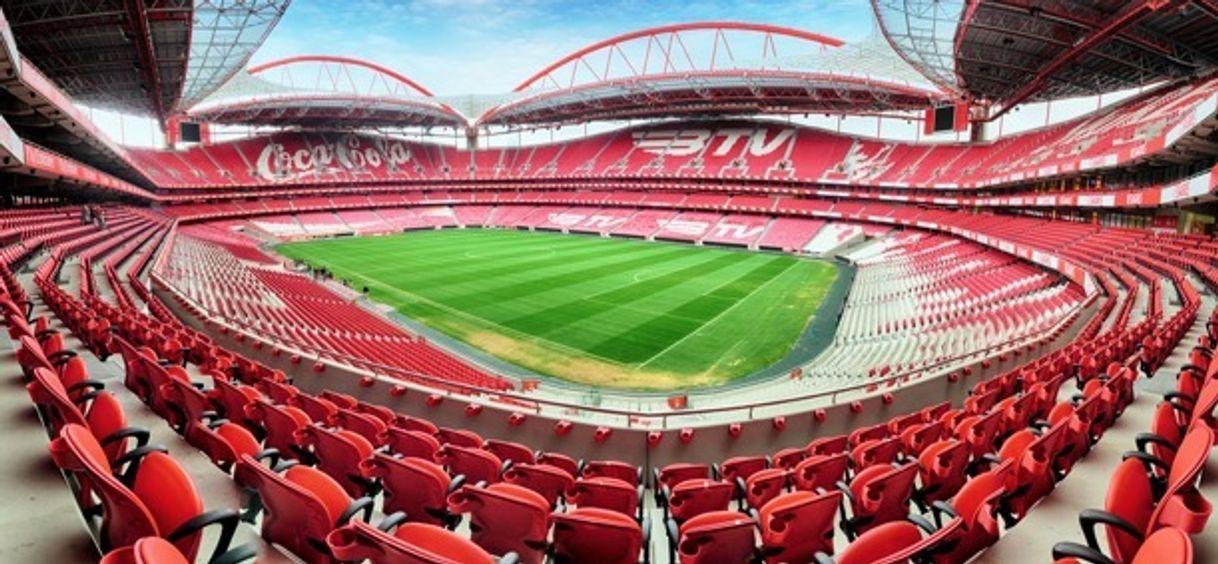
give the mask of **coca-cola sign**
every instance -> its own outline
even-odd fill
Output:
[[[397,171],[414,158],[409,144],[399,140],[365,138],[357,135],[344,135],[336,141],[307,145],[302,142],[293,148],[274,142],[269,142],[261,149],[255,164],[256,172],[259,177],[269,182],[289,182],[321,175],[350,174],[370,174],[382,170]]]

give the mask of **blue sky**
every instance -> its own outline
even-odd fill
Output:
[[[542,67],[587,44],[625,32],[664,24],[712,20],[728,20],[778,24],[826,34],[850,41],[868,36],[875,26],[868,0],[493,0],[296,0],[252,62],[259,63],[287,56],[309,54],[347,55],[377,62],[409,76],[440,95],[505,92]]]

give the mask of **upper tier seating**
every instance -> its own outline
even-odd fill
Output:
[[[324,133],[279,133],[266,137],[178,151],[131,150],[131,157],[161,186],[222,188],[279,184],[319,185],[340,182],[387,182],[425,179],[499,180],[515,178],[636,178],[777,179],[830,184],[913,187],[939,189],[989,185],[1118,165],[1160,150],[1200,123],[1198,114],[1213,114],[1218,76],[1153,89],[1113,107],[1064,123],[1003,138],[989,144],[912,144],[851,137],[820,130],[775,123],[695,122],[625,129],[552,145],[486,149],[475,151],[390,138]],[[676,139],[697,139],[694,150]],[[365,158],[370,151],[377,159]]]

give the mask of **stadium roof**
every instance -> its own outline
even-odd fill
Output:
[[[603,40],[569,54],[528,78],[514,90],[515,98],[491,107],[478,120],[479,125],[551,125],[594,120],[769,113],[869,113],[924,109],[948,99],[937,87],[913,73],[886,48],[878,50],[873,46],[849,47],[832,37],[779,26],[731,22],[699,22],[646,29]]]
[[[245,64],[285,11],[291,0],[135,0],[102,2],[79,0],[0,0],[2,7],[23,54],[55,81],[73,100],[90,106],[164,118],[206,96]]]
[[[950,91],[995,107],[994,118],[1020,103],[1101,94],[1189,76],[1214,68],[1218,61],[1218,0],[871,0],[878,22],[894,48],[930,80]]]
[[[329,56],[301,56],[270,62],[241,72],[212,95],[187,111],[189,117],[207,122],[264,125],[294,125],[310,127],[341,127],[418,126],[423,127],[468,125],[465,117],[442,101],[435,99],[430,91],[407,77],[380,65],[352,58]]]

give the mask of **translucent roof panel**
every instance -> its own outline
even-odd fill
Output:
[[[873,7],[884,34],[898,54],[921,72],[928,79],[942,87],[957,92],[961,90],[956,70],[955,55],[955,38],[964,13],[965,0],[872,0]]]
[[[286,10],[291,0],[196,0],[187,72],[178,103],[180,109],[188,108],[218,88],[244,66],[256,49],[260,46]]]

